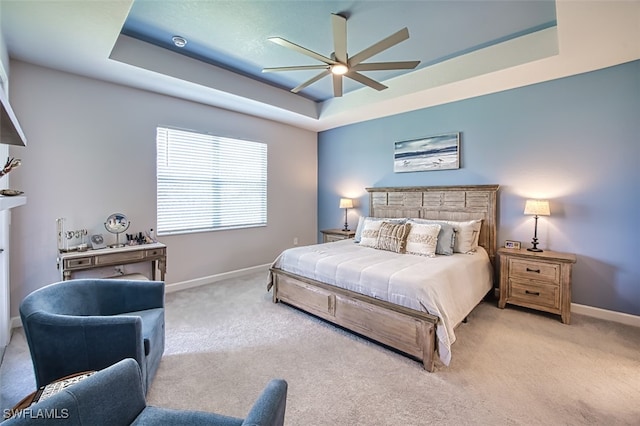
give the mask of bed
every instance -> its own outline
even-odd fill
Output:
[[[473,253],[431,258],[389,252],[372,248],[360,247],[351,240],[347,240],[285,250],[270,267],[268,289],[272,290],[274,303],[283,302],[404,353],[422,362],[425,370],[434,371],[436,356],[447,366],[451,358],[451,345],[455,340],[454,330],[493,287],[493,275],[496,253],[496,202],[498,185],[369,188],[369,216],[376,218],[411,218],[452,221],[481,220],[477,248]],[[389,277],[387,288],[376,283],[375,270]],[[428,286],[417,283],[419,279],[427,280],[424,267],[436,271],[428,277]],[[401,276],[410,281],[400,290],[394,281]],[[347,262],[364,265],[366,272],[355,272]]]

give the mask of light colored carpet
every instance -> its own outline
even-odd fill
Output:
[[[180,409],[196,409],[243,417],[270,378],[281,377],[289,382],[286,423],[292,425],[622,425],[640,425],[640,329],[573,314],[572,325],[564,325],[554,316],[516,308],[498,309],[494,303],[483,303],[474,310],[467,323],[458,328],[452,363],[448,368],[438,363],[435,373],[424,372],[420,363],[282,304],[273,304],[265,286],[267,276],[261,273],[166,295],[166,351],[148,396],[149,404]],[[2,408],[8,408],[33,389],[33,375],[23,333],[15,332],[0,370]]]

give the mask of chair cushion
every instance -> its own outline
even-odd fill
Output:
[[[217,414],[198,411],[183,411],[147,406],[138,416],[132,424],[137,426],[150,425],[161,425],[184,426],[202,425],[239,426],[243,425],[243,420],[236,418]]]

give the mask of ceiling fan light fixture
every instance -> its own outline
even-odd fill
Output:
[[[297,93],[328,75],[332,76],[334,97],[343,97],[343,76],[379,91],[389,88],[388,87],[360,73],[362,71],[402,70],[416,68],[420,61],[404,61],[369,63],[364,63],[367,59],[384,51],[409,38],[409,33],[406,27],[370,46],[353,56],[347,54],[347,38],[346,17],[339,14],[331,14],[334,52],[328,57],[298,45],[280,37],[272,37],[267,40],[312,58],[324,64],[322,65],[310,65],[264,68],[263,72],[311,70],[322,70],[321,72],[291,90],[292,93]]]
[[[349,70],[349,69],[346,65],[339,63],[335,64],[330,67],[332,74],[337,75],[342,75],[346,74]]]
[[[180,36],[173,36],[172,39],[174,45],[180,48],[185,47],[187,43],[187,40],[184,38]]]

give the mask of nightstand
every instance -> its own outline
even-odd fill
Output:
[[[355,238],[355,231],[346,231],[339,229],[330,229],[326,230],[320,230],[323,235],[323,241],[324,243],[328,242],[332,242],[346,239]]]
[[[524,249],[515,249],[499,248],[498,252],[500,259],[500,294],[498,308],[504,308],[507,303],[539,310],[561,315],[562,323],[570,324],[571,284],[572,265],[576,262],[576,255],[551,251],[533,252]]]

